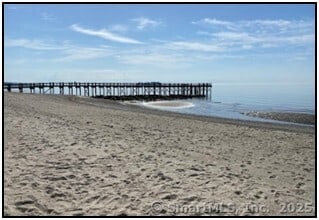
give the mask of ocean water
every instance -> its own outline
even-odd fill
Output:
[[[264,121],[279,122],[277,121],[246,116],[242,113],[253,111],[266,112],[287,112],[302,113],[315,114],[315,89],[314,85],[307,85],[297,84],[293,85],[281,84],[270,85],[254,84],[240,84],[242,85],[234,84],[213,84],[211,100],[207,99],[189,99],[184,101],[194,104],[190,107],[182,108],[164,108],[165,110],[198,115],[211,116],[236,119],[259,121]]]

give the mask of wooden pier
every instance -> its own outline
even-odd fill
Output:
[[[94,83],[64,82],[34,83],[16,83],[4,82],[4,91],[12,92],[12,91],[46,94],[74,95],[79,96],[90,96],[99,98],[122,99],[142,99],[150,97],[156,98],[185,98],[202,97],[211,98],[212,88],[212,84],[208,83],[166,83],[152,82],[130,83]]]

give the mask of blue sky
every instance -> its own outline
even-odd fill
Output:
[[[314,5],[298,4],[293,5],[265,4],[252,5],[244,4],[213,4],[203,5],[199,4],[177,5],[169,4],[153,5],[138,4],[132,5],[86,4],[5,4],[4,19],[4,73],[5,81],[20,81],[24,82],[39,81],[57,81],[136,82],[140,81],[183,82],[246,83],[314,84],[314,46],[315,42],[314,23]]]

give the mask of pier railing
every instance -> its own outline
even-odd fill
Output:
[[[156,97],[192,98],[193,97],[211,97],[212,84],[208,83],[168,83],[150,82],[128,83],[96,83],[88,82],[90,83],[76,82],[56,82],[34,83],[19,83],[5,82],[3,88],[4,90],[9,92],[14,91],[34,93],[47,94],[73,95],[82,96],[102,97],[106,98],[123,97],[145,97],[149,96]]]

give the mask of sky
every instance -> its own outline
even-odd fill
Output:
[[[315,13],[315,6],[310,4],[145,4],[4,4],[4,80],[8,82],[81,82],[139,82],[143,81],[172,82],[202,82],[248,84],[297,84],[314,85],[315,75]]]

